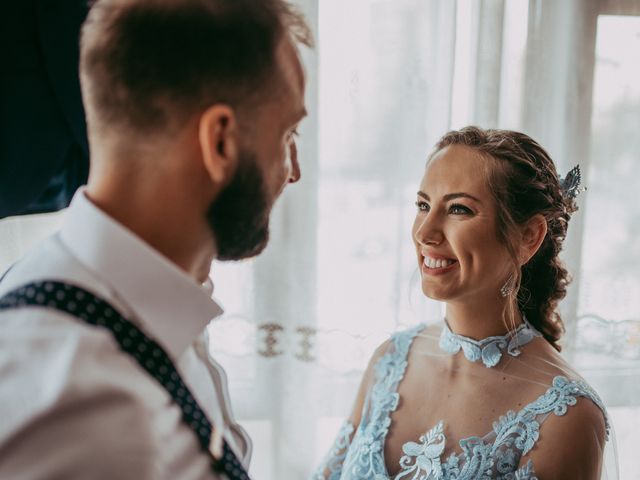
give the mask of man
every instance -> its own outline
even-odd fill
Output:
[[[0,284],[0,367],[0,478],[128,479],[241,478],[234,467],[215,474],[211,464],[232,457],[247,469],[251,450],[249,438],[234,420],[229,404],[224,373],[208,354],[204,328],[222,310],[211,298],[213,286],[208,278],[212,259],[235,260],[257,255],[268,241],[269,212],[286,184],[300,179],[295,141],[296,127],[305,115],[304,78],[296,43],[310,44],[309,32],[302,18],[281,0],[98,0],[93,6],[81,31],[80,74],[91,156],[89,183],[74,196],[61,231],[19,262]],[[163,377],[167,370],[185,383],[178,389]],[[204,432],[185,419],[198,418],[212,429]],[[157,373],[155,354],[168,356]],[[114,325],[103,321],[115,313],[123,321]],[[84,320],[72,313],[85,301]],[[146,361],[134,351],[152,348]]]

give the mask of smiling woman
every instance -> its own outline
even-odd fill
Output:
[[[422,272],[422,290],[428,297],[439,300],[466,298],[498,291],[510,274],[511,263],[505,246],[496,241],[496,206],[486,180],[490,161],[465,145],[450,145],[439,150],[428,163],[419,194],[418,211],[413,229],[413,238]],[[442,260],[454,262],[443,268]],[[473,336],[471,330],[464,333]]]
[[[598,395],[558,353],[563,326],[555,307],[565,294],[568,273],[558,258],[578,189],[575,181],[567,191],[546,151],[529,136],[516,132],[468,127],[445,135],[428,161],[417,197],[417,211],[412,233],[425,296],[445,303],[446,315],[441,325],[420,325],[394,335],[376,351],[365,374],[354,409],[316,478],[329,479],[472,479],[601,478],[602,462],[609,434],[608,415]]]

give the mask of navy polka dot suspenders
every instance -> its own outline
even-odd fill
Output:
[[[162,385],[181,409],[183,422],[193,430],[203,451],[211,456],[213,471],[226,475],[230,480],[249,480],[249,476],[228,445],[216,431],[182,379],[168,356],[161,346],[147,336],[105,301],[80,287],[57,281],[39,281],[17,288],[0,298],[0,311],[24,307],[33,307],[37,306],[56,309],[80,319],[89,324],[110,330],[122,350],[130,355],[154,378]]]

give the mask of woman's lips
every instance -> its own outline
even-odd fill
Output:
[[[423,255],[421,265],[422,272],[427,275],[439,275],[447,273],[458,267],[458,261],[454,259],[445,257],[440,255],[435,255],[431,254],[429,255]]]

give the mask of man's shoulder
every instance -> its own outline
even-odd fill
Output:
[[[143,402],[160,394],[160,402],[166,402],[164,390],[141,370],[132,358],[123,354],[109,331],[86,324],[64,313],[40,308],[25,308],[20,310],[0,312],[0,403],[4,412],[15,409],[17,418],[23,415],[38,415],[38,411],[46,411],[89,394],[94,395],[116,396],[131,403]]]
[[[6,272],[4,277],[0,283],[0,296],[13,289],[30,282],[46,278],[74,281],[84,283],[90,282],[91,278],[88,271],[63,245],[58,234],[54,234],[41,242],[13,264]]]
[[[134,360],[122,353],[110,331],[90,325],[66,313],[49,308],[29,306],[0,311],[0,407],[9,419],[0,430],[0,437],[6,435],[8,430],[19,429],[44,413],[66,408],[67,402],[101,402],[100,398],[107,398],[131,405],[152,401],[166,401],[164,391],[136,365]],[[0,284],[0,297],[17,288],[38,280],[56,280],[86,288],[111,303],[118,309],[123,308],[113,298],[108,287],[66,249],[58,235],[53,235],[39,244],[14,265]]]
[[[114,295],[114,288],[106,283],[103,278],[80,261],[62,241],[59,232],[44,240],[11,266],[4,274],[4,278],[0,282],[0,298],[9,292],[30,283],[45,280],[51,280],[70,284],[85,289],[109,303],[117,310],[126,315],[131,314],[130,309]],[[41,317],[50,314],[50,309],[48,313],[40,314]],[[9,311],[10,316],[15,314]]]
[[[32,478],[41,478],[39,472],[49,472],[46,477],[65,471],[64,478],[173,478],[169,473],[179,459],[188,458],[200,465],[199,469],[205,473],[207,457],[200,455],[193,433],[182,426],[180,411],[160,384],[142,370],[130,356],[122,354],[109,331],[85,325],[59,312],[40,312],[35,309],[26,309],[0,320],[0,410],[4,413],[0,429],[0,478],[12,478],[17,471]],[[32,452],[38,452],[36,463]]]

